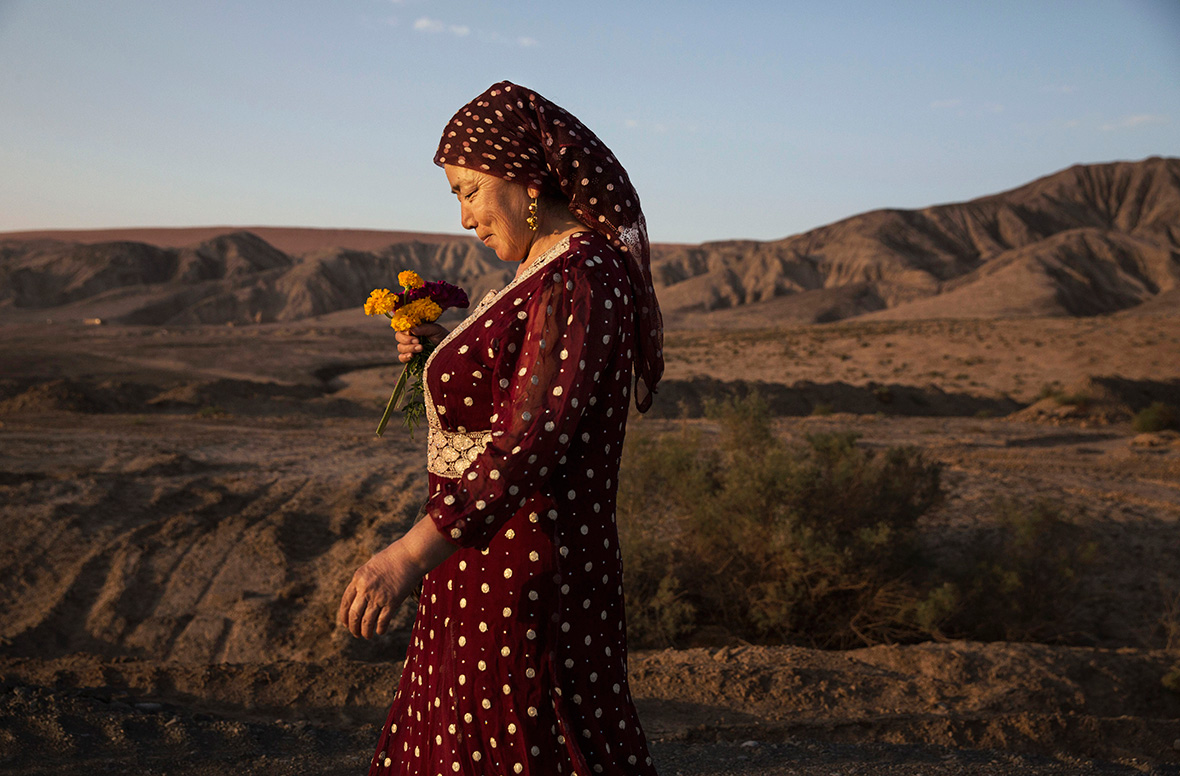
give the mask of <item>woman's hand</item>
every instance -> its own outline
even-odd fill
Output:
[[[440,564],[456,550],[456,546],[443,537],[430,519],[426,518],[414,525],[406,535],[375,555],[355,572],[344,593],[337,615],[337,623],[346,627],[355,637],[368,639],[386,632],[388,624],[399,607],[425,574]]]
[[[448,332],[444,327],[435,323],[428,323],[415,326],[407,332],[395,332],[398,345],[399,361],[404,363],[409,361],[412,357],[423,350],[422,341],[429,341],[436,344],[444,338]]]
[[[375,555],[357,570],[346,589],[337,614],[337,623],[347,627],[354,637],[370,639],[376,634],[384,634],[392,617],[417,584],[420,577],[415,571],[414,564],[396,542]]]

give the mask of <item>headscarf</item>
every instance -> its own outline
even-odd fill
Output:
[[[567,111],[527,88],[505,81],[495,84],[457,112],[445,128],[435,158],[436,164],[463,167],[564,196],[575,219],[604,237],[624,256],[635,302],[635,402],[641,413],[648,409],[664,368],[662,353],[663,335],[662,318],[652,281],[650,265],[650,246],[639,198],[625,170],[602,141]]]

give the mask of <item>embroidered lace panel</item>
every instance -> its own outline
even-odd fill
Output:
[[[494,435],[490,431],[478,432],[456,432],[431,428],[428,435],[427,470],[441,477],[458,478],[483,451]]]

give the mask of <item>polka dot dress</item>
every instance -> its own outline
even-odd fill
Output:
[[[438,528],[460,548],[425,579],[406,663],[369,774],[495,774],[574,775],[655,773],[628,688],[621,561],[615,519],[617,479],[628,408],[633,352],[634,303],[624,262],[603,237],[586,231],[569,238],[526,268],[508,287],[489,297],[438,347],[428,362],[425,384],[430,435],[428,463],[431,497],[426,510]]]

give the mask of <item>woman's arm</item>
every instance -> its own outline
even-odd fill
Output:
[[[371,638],[376,634],[383,634],[396,611],[425,574],[440,564],[455,550],[455,546],[444,538],[428,519],[415,524],[407,534],[376,554],[356,571],[345,591],[337,615],[337,623],[347,627],[355,637]],[[404,363],[423,350],[422,341],[440,342],[447,334],[447,329],[437,324],[429,323],[416,326],[406,332],[395,332],[398,345],[399,361]]]
[[[562,465],[573,436],[585,432],[579,428],[583,413],[604,390],[614,386],[625,395],[630,378],[610,366],[617,348],[628,348],[631,316],[628,281],[617,256],[607,248],[601,257],[584,255],[543,271],[542,285],[515,311],[523,329],[501,347],[494,374],[496,414],[492,418],[492,439],[458,479],[445,481],[427,504],[427,512],[441,532],[459,546],[485,548],[507,520],[544,488],[556,468]],[[574,492],[552,494],[559,502],[580,497]]]
[[[376,554],[356,571],[344,594],[337,615],[338,624],[345,625],[355,637],[371,638],[376,634],[384,634],[389,622],[407,596],[412,592],[424,575],[439,565],[455,551],[457,546],[446,540],[430,520],[420,520],[407,534]]]

